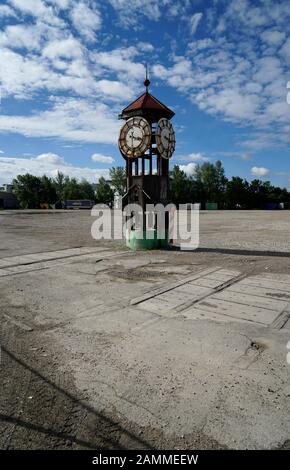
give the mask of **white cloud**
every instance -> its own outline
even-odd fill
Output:
[[[210,101],[204,101],[204,96],[199,93],[196,97],[201,109],[207,109],[207,111],[213,114],[222,113],[226,116],[234,120],[251,119],[258,107],[259,103],[259,99],[258,95],[252,94],[245,95],[234,89],[223,89],[219,92],[212,94]]]
[[[204,39],[196,40],[191,36],[185,56],[178,56],[169,35],[157,48],[147,42],[128,42],[122,34],[113,41],[118,41],[119,48],[111,50],[109,44],[114,38],[109,30],[106,37],[100,33],[100,41],[92,48],[87,48],[86,41],[95,41],[102,24],[101,9],[117,25],[124,24],[132,29],[144,28],[144,20],[158,21],[165,18],[177,25],[175,42],[188,40],[190,19],[193,35],[203,19],[202,12],[189,16],[190,0],[146,0],[109,0],[120,20],[101,2],[86,0],[8,0],[14,10],[6,5],[0,5],[0,15],[17,14],[18,24],[11,16],[11,24],[5,27],[0,34],[1,59],[0,76],[2,98],[9,96],[20,100],[36,98],[30,109],[42,109],[29,115],[24,112],[14,116],[5,112],[3,99],[0,120],[0,131],[5,132],[16,132],[24,135],[51,137],[84,142],[110,141],[115,143],[118,111],[115,103],[128,101],[141,91],[145,73],[144,54],[152,54],[152,75],[184,94],[195,105],[205,112],[227,121],[263,129],[261,138],[246,137],[242,145],[261,145],[268,130],[275,126],[271,143],[276,146],[278,141],[285,144],[289,142],[289,129],[290,107],[286,105],[287,64],[290,59],[289,25],[290,13],[288,1],[282,0],[278,3],[268,0],[258,7],[248,0],[229,0],[223,3],[223,13],[215,6],[205,9],[203,25]],[[58,99],[52,107],[48,96],[65,94],[76,98]],[[40,104],[37,97],[40,91],[45,98]],[[167,46],[171,48],[171,56],[167,55]],[[164,58],[164,64],[158,60],[158,56]],[[168,67],[167,58],[173,62]],[[97,103],[95,109],[91,96]]]
[[[132,98],[139,89],[145,74],[144,65],[136,60],[137,55],[153,51],[153,46],[146,42],[141,42],[135,46],[127,47],[104,52],[101,47],[98,52],[92,52],[77,38],[72,35],[71,31],[70,16],[79,33],[87,39],[93,39],[96,30],[100,29],[101,23],[100,14],[93,2],[57,0],[44,1],[40,0],[11,0],[10,3],[17,9],[21,19],[25,14],[33,17],[25,19],[25,23],[8,25],[0,34],[1,62],[0,73],[1,93],[3,98],[10,96],[19,100],[34,98],[39,92],[46,91],[51,94],[66,92],[72,92],[79,96],[94,96],[103,102],[109,100],[123,102]],[[59,15],[60,8],[71,7],[69,12]]]
[[[59,58],[64,58],[68,59],[73,58],[78,58],[82,56],[82,49],[80,44],[74,37],[70,37],[65,39],[52,41],[44,48],[42,55],[51,59]]]
[[[199,13],[194,14],[190,19],[190,30],[193,35],[196,33],[198,26],[202,18],[203,14],[199,12]]]
[[[16,8],[20,10],[25,13],[32,15],[41,15],[46,13],[46,7],[43,1],[41,0],[10,0],[10,3]]]
[[[266,29],[261,35],[262,40],[264,41],[271,46],[278,46],[284,41],[286,34],[285,36],[285,32],[277,31],[278,30]]]
[[[139,51],[146,52],[153,52],[154,50],[154,49],[153,45],[147,42],[140,42],[137,44],[137,48]]]
[[[124,26],[132,26],[137,25],[140,17],[144,16],[154,21],[158,21],[161,15],[160,7],[164,4],[169,2],[166,0],[161,0],[157,3],[156,0],[148,0],[144,2],[144,0],[130,0],[130,4],[127,0],[108,0],[119,15],[121,21]]]
[[[7,5],[0,5],[0,18],[3,17],[7,17],[11,16],[12,17],[16,17],[16,14],[14,10]]]
[[[285,134],[280,136],[279,140],[277,140],[277,135],[275,131],[269,131],[271,130],[263,131],[257,131],[249,134],[245,132],[244,138],[240,139],[239,145],[254,152],[263,150],[265,149],[274,148],[276,149],[284,145],[288,141],[289,129],[287,135],[287,129],[285,129]]]
[[[44,33],[44,27],[22,25],[16,24],[18,25],[10,25],[6,27],[4,31],[0,33],[0,45],[12,48],[24,48],[30,51],[38,51],[41,49],[41,45],[42,37]]]
[[[280,61],[275,57],[263,57],[257,61],[255,65],[256,72],[252,78],[262,84],[266,84],[274,81],[281,76],[282,69]]]
[[[184,155],[178,156],[177,155],[176,160],[182,161],[197,162],[204,162],[210,160],[208,159],[210,158],[206,157],[200,153],[192,153],[188,155]]]
[[[46,0],[47,2],[55,5],[62,9],[67,9],[69,6],[71,2],[71,0]]]
[[[31,137],[52,137],[69,141],[89,142],[98,143],[112,143],[116,144],[120,125],[114,112],[106,104],[91,102],[86,100],[69,98],[60,98],[55,101],[52,109],[35,113],[31,115],[0,115],[0,131],[20,134]]]
[[[242,58],[237,51],[233,55],[229,46],[224,44],[222,39],[216,41],[215,47],[205,48],[194,56],[195,70],[193,71],[191,60],[185,57],[173,57],[175,64],[171,67],[167,68],[160,64],[153,67],[154,75],[160,79],[164,80],[170,85],[190,97],[191,101],[204,111],[214,115],[218,115],[226,121],[236,122],[240,124],[253,125],[257,128],[260,126],[264,128],[273,124],[280,125],[280,129],[276,129],[276,141],[290,141],[289,136],[281,126],[289,122],[290,114],[290,107],[286,105],[285,76],[281,63],[276,57],[251,57],[249,52],[249,59]]]
[[[206,26],[209,36],[213,30],[215,34],[200,40],[189,42],[185,56],[171,55],[172,65],[170,66],[158,62],[153,68],[154,76],[186,95],[196,105],[203,111],[224,120],[264,130],[275,126],[276,137],[273,141],[274,146],[290,142],[290,138],[285,129],[285,125],[289,123],[290,115],[290,107],[286,105],[286,94],[285,87],[290,59],[290,39],[283,43],[289,30],[290,12],[287,1],[282,1],[278,4],[269,0],[260,7],[256,7],[248,0],[230,0],[224,3],[225,11],[223,15],[217,12],[215,8],[211,8],[211,19],[208,13]],[[278,55],[276,47],[280,47]]]
[[[21,55],[14,52],[9,49],[2,49],[1,53],[2,57],[2,62],[0,70],[0,78],[2,93],[2,95],[13,95],[17,97],[25,97],[29,92],[28,90],[39,87],[41,82],[49,78],[50,73],[45,66],[32,59],[25,58]]]
[[[94,41],[96,38],[96,31],[100,29],[102,23],[101,16],[100,12],[96,8],[92,9],[87,5],[83,2],[75,4],[71,12],[71,17],[73,24],[75,28],[79,33],[82,36],[89,41]]]
[[[41,176],[45,174],[48,176],[55,177],[59,171],[71,177],[74,177],[80,180],[84,178],[93,183],[95,183],[101,176],[108,177],[109,173],[109,169],[98,169],[74,166],[64,161],[62,157],[54,155],[59,158],[60,164],[57,160],[53,161],[53,159],[50,161],[44,158],[39,158],[41,155],[37,157],[28,159],[17,157],[0,157],[0,184],[9,183],[18,175],[28,173],[32,174],[36,176]],[[42,154],[46,156],[50,154]]]
[[[250,93],[260,93],[262,90],[262,85],[256,82],[250,82],[246,84],[245,85],[245,90]]]
[[[192,2],[189,0],[158,0],[158,2],[155,0],[130,0],[130,2],[127,0],[109,0],[110,3],[119,17],[119,21],[123,27],[138,29],[144,28],[144,19],[147,19],[152,22],[156,22],[164,19],[165,18],[174,18],[178,17],[184,20],[184,23],[187,19],[187,14]]]
[[[120,78],[122,77],[126,79],[140,79],[144,78],[145,74],[145,69],[144,65],[140,63],[134,62],[134,58],[138,55],[138,51],[136,47],[131,46],[127,48],[120,48],[109,51],[103,52],[97,52],[92,54],[92,58],[99,67],[102,67],[106,70],[116,72]]]
[[[267,24],[268,20],[265,8],[256,7],[252,5],[248,0],[240,0],[238,2],[234,1],[236,0],[228,2],[226,11],[223,17],[223,21],[230,26],[233,19],[238,23],[240,23],[240,27],[243,27],[249,29],[253,29]]]
[[[276,123],[280,121],[284,122],[288,117],[289,120],[290,116],[290,111],[288,103],[286,101],[284,102],[278,101],[270,104],[267,108],[267,114],[270,119],[272,119],[272,121]]]
[[[41,0],[9,0],[12,5],[23,13],[34,17],[40,19],[45,22],[52,25],[63,26],[64,24],[63,20],[57,17],[54,10],[52,6],[48,6]]]
[[[53,68],[48,65],[45,60],[36,60],[29,58],[25,58],[21,55],[7,49],[2,50],[3,64],[0,69],[0,80],[2,84],[2,97],[13,95],[17,99],[24,99],[31,98],[41,90],[46,90],[52,93],[57,92],[72,91],[81,96],[97,96],[111,99],[115,101],[124,102],[132,98],[136,89],[136,83],[131,82],[127,83],[121,76],[119,80],[110,80],[104,79],[98,81],[90,72],[85,62],[82,58],[78,58],[68,61],[61,58],[57,58],[52,59]],[[59,51],[50,49],[49,52],[52,56],[62,52],[61,48]],[[77,50],[73,51],[68,51],[68,54],[77,54]]]
[[[290,63],[290,37],[288,37],[288,38],[284,44],[280,51],[280,53],[284,59],[288,62],[288,66]]]
[[[24,56],[7,48],[2,48],[2,62],[0,72],[0,77],[2,96],[11,95],[19,99],[30,98],[40,90],[46,89],[52,93],[58,91],[73,91],[79,95],[84,96],[89,96],[95,94],[98,90],[96,81],[86,64],[80,56],[80,50],[76,41],[60,41],[58,50],[54,42],[45,49],[45,53],[53,59],[47,60],[44,58]],[[63,60],[57,57],[58,54],[77,57],[71,61]],[[72,50],[68,47],[70,43],[73,48]],[[52,67],[49,61],[52,60]]]
[[[91,160],[95,162],[101,163],[112,164],[114,162],[114,158],[110,157],[112,156],[107,156],[97,153],[96,153],[91,156]]]
[[[132,98],[140,86],[145,75],[145,69],[143,64],[134,62],[133,58],[138,54],[138,50],[134,47],[106,52],[92,53],[90,59],[79,41],[71,36],[65,37],[61,33],[55,39],[54,28],[51,35],[53,39],[43,47],[41,56],[29,54],[23,54],[12,50],[8,47],[11,43],[13,47],[27,47],[32,51],[41,49],[41,36],[51,33],[46,24],[45,29],[38,28],[35,33],[32,27],[15,26],[0,35],[0,45],[7,46],[2,48],[2,64],[0,70],[0,77],[2,97],[12,95],[17,99],[30,98],[40,90],[46,89],[51,93],[58,91],[72,91],[82,96],[98,95],[122,102]],[[98,75],[103,77],[109,74],[117,74],[117,79],[102,78],[98,82]]]
[[[264,177],[268,175],[270,171],[269,169],[262,167],[257,167],[255,166],[251,168],[251,172],[252,176],[259,177]]]
[[[130,2],[127,0],[109,0],[109,2],[114,9],[118,16],[118,22],[124,27],[136,30],[145,29],[145,24],[146,20],[157,22],[166,18],[172,19],[177,17],[186,23],[188,18],[188,12],[191,6],[191,0],[130,0]]]
[[[131,0],[128,3],[128,0],[108,0],[118,15],[120,22],[123,26],[138,29],[144,27],[144,18],[152,21],[157,22],[165,17],[174,18],[179,17],[186,21],[186,15],[191,5],[190,0],[158,0],[158,2],[155,0]]]
[[[46,163],[61,165],[65,165],[64,159],[58,155],[53,153],[44,153],[46,154],[41,154],[36,157],[36,160],[43,162],[48,162]]]
[[[166,68],[158,63],[152,67],[152,73],[156,78],[166,80],[170,86],[174,87],[181,91],[187,91],[195,86],[195,80],[191,61],[183,57],[174,57],[175,64],[170,68]]]
[[[252,156],[252,152],[248,151],[247,152],[239,151],[217,151],[219,152],[214,152],[214,156],[219,157],[231,157],[240,159],[246,161],[251,160]]]
[[[132,99],[133,95],[131,87],[119,81],[107,80],[101,80],[97,82],[96,83],[96,89],[102,94],[109,98],[114,99],[118,101],[123,100],[127,100]]]
[[[204,38],[206,39],[198,40],[188,43],[188,51],[191,52],[195,53],[198,51],[205,49],[207,49],[214,46],[215,43],[214,42],[211,38]]]
[[[179,165],[180,170],[184,171],[188,176],[194,175],[196,168],[196,163],[189,163],[186,165]]]

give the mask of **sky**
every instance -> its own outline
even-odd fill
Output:
[[[289,0],[45,0],[0,0],[0,184],[9,183],[19,174],[28,172],[37,175],[55,176],[59,170],[68,175],[96,182],[100,176],[108,177],[110,167],[125,164],[119,152],[117,142],[122,121],[118,120],[118,115],[124,107],[144,92],[145,64],[148,64],[151,83],[149,91],[176,113],[172,121],[176,134],[177,146],[170,165],[178,164],[188,175],[194,174],[196,164],[221,159],[228,177],[237,176],[251,180],[255,178],[272,181],[275,185],[290,188],[290,15]]]

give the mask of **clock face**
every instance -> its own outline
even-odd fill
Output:
[[[131,158],[136,158],[141,156],[145,153],[149,146],[151,141],[151,128],[148,122],[143,118],[139,117],[135,117],[128,120],[121,129],[119,139],[119,146],[120,150],[124,157]]]
[[[158,121],[156,132],[156,142],[157,148],[161,156],[168,159],[171,157],[175,149],[175,135],[173,127],[170,121],[165,118],[163,118]]]

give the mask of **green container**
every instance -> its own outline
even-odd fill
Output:
[[[157,230],[151,230],[145,231],[134,230],[128,231],[127,229],[126,234],[126,246],[133,250],[148,250],[161,249],[168,248],[168,231],[166,230],[163,238],[157,238]]]
[[[218,204],[213,202],[207,202],[205,206],[206,210],[218,210]]]

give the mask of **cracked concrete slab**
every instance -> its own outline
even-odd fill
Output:
[[[3,409],[15,416],[21,412],[22,420],[46,429],[50,419],[55,421],[59,429],[66,423],[66,435],[75,436],[74,446],[85,447],[84,441],[94,449],[101,445],[96,440],[96,432],[112,436],[117,445],[133,446],[124,429],[138,436],[142,433],[148,444],[134,440],[134,445],[150,448],[192,448],[202,442],[203,448],[267,449],[281,446],[290,437],[289,366],[286,359],[290,325],[288,318],[290,291],[289,259],[261,256],[199,252],[189,253],[173,252],[127,253],[118,245],[81,246],[80,238],[67,248],[67,240],[54,241],[55,249],[49,252],[54,240],[37,241],[36,246],[44,249],[38,253],[27,253],[34,240],[34,234],[30,233],[15,257],[5,256],[0,261],[0,310],[2,330],[1,342],[9,338],[12,353],[23,361],[23,356],[42,376],[53,377],[59,390],[63,386],[65,398],[58,409],[54,408],[56,399],[51,390],[37,394],[36,380],[29,369],[15,380],[8,374],[3,383]],[[0,422],[0,443],[9,441],[11,447],[48,445],[30,430],[14,424],[4,426]],[[101,424],[95,416],[109,416],[114,424],[122,423],[122,430]],[[72,389],[76,395],[74,406],[65,408]],[[72,411],[76,402],[87,406],[85,413]],[[35,396],[34,411],[28,407],[27,389],[30,396]],[[228,235],[224,232],[219,242],[222,248]],[[72,227],[80,227],[79,223],[72,214]],[[210,226],[218,238],[222,225],[217,228]],[[49,445],[54,446],[58,438],[54,437]],[[85,429],[87,440],[80,438]],[[245,248],[250,248],[248,234]],[[109,447],[108,439],[101,442]],[[63,224],[59,217],[55,224]],[[58,420],[67,410],[68,415]],[[92,409],[94,418],[88,418]],[[61,449],[68,444],[60,442]]]
[[[289,374],[281,356],[281,345],[286,343],[286,336],[267,332],[267,327],[285,306],[285,302],[266,297],[244,296],[243,305],[226,297],[229,287],[215,294],[213,289],[195,285],[198,273],[173,281],[171,291],[165,292],[163,287],[153,290],[158,295],[132,306],[131,299],[138,294],[141,299],[152,283],[141,280],[120,282],[110,277],[110,269],[122,262],[122,255],[117,255],[106,261],[106,269],[89,276],[78,271],[84,262],[81,257],[73,258],[70,263],[43,271],[26,273],[25,277],[19,277],[18,287],[22,293],[15,296],[11,304],[8,285],[7,297],[1,300],[1,306],[10,311],[18,322],[23,321],[15,312],[29,305],[30,311],[25,314],[40,332],[63,349],[62,369],[68,367],[73,370],[77,388],[87,390],[90,404],[102,410],[114,410],[136,425],[153,427],[168,436],[181,435],[202,431],[212,439],[217,439],[224,445],[235,448],[265,448],[277,445],[288,437],[290,426],[284,414],[287,408],[285,394],[277,392],[275,404],[269,395],[268,388],[279,390],[286,385]],[[206,300],[200,301],[193,307],[177,313],[176,308],[189,297],[193,300],[206,296]],[[93,269],[99,264],[88,258],[86,263]],[[268,362],[274,365],[276,375],[270,375]],[[221,273],[218,286],[223,285],[225,275]],[[208,274],[201,269],[199,275],[207,279]],[[252,343],[260,344],[260,349],[252,349]],[[234,279],[239,279],[240,272],[234,272]],[[219,267],[214,267],[211,271],[220,273]],[[271,432],[273,426],[279,428],[275,434]],[[136,268],[139,254],[134,254]],[[33,304],[28,300],[33,291]],[[269,334],[272,342],[266,342]],[[257,407],[261,411],[255,415]]]

